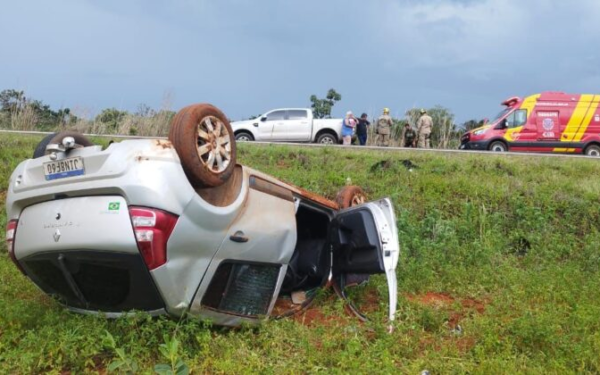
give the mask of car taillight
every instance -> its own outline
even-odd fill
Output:
[[[149,270],[152,270],[166,263],[167,257],[167,242],[179,217],[161,210],[148,208],[134,207],[130,207],[129,211],[139,250]]]
[[[18,220],[12,220],[8,222],[6,229],[6,240],[8,252],[10,257],[13,262],[22,273],[25,274],[24,270],[17,260],[14,253],[14,241],[16,233],[17,226]]]

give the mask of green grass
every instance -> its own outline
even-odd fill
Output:
[[[354,184],[363,186],[371,198],[391,196],[397,213],[402,255],[398,269],[399,287],[399,311],[394,333],[385,333],[385,299],[369,323],[361,324],[344,313],[343,304],[326,291],[318,297],[318,319],[309,324],[302,318],[266,322],[258,328],[222,329],[191,318],[179,322],[166,318],[151,318],[142,315],[115,320],[71,314],[39,291],[10,263],[3,243],[0,252],[0,373],[67,372],[102,372],[112,364],[124,364],[116,371],[124,371],[133,364],[143,373],[153,372],[155,364],[175,364],[180,359],[193,373],[297,373],[302,372],[417,373],[426,368],[432,372],[509,373],[520,372],[567,373],[600,371],[600,193],[600,165],[597,160],[578,158],[551,158],[457,154],[447,155],[399,151],[393,152],[251,145],[239,145],[239,161],[284,180],[332,198],[349,176]],[[0,202],[2,210],[10,173],[21,160],[30,156],[40,137],[0,136]],[[378,276],[363,290],[354,291],[358,298],[386,294],[384,279]],[[419,166],[411,172],[400,163],[407,158]],[[390,160],[386,167],[371,171],[371,166],[383,160]],[[433,294],[447,298],[447,302],[425,298]],[[462,328],[461,334],[452,331],[457,320]],[[3,215],[0,220],[3,227],[7,218]],[[111,346],[108,331],[115,342]]]

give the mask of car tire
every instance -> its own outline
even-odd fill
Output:
[[[209,104],[195,104],[181,109],[173,118],[169,134],[169,138],[180,158],[183,169],[190,183],[196,188],[207,188],[222,185],[233,173],[236,163],[236,147],[234,134],[227,118],[219,109]]]
[[[595,157],[600,157],[600,146],[595,144],[593,144],[588,146],[587,146],[584,151],[584,153],[586,156]]]
[[[45,156],[46,152],[46,146],[51,143],[49,142],[59,133],[53,133],[45,136],[38,144],[35,149],[33,153],[33,159]]]
[[[343,209],[355,206],[361,204],[365,203],[367,200],[366,194],[364,192],[359,186],[346,186],[340,190],[336,197],[336,203],[338,203],[339,208]]]
[[[47,136],[38,144],[34,152],[34,158],[43,156],[47,154],[46,147],[50,144],[61,144],[63,139],[67,137],[72,137],[77,145],[85,147],[92,146],[93,144],[89,139],[82,134],[77,132],[71,131],[65,131],[58,133],[54,133]]]
[[[333,144],[337,144],[338,142],[336,136],[330,133],[322,133],[317,139],[317,143],[322,144],[327,144],[325,145]]]
[[[495,141],[491,143],[489,147],[489,150],[495,152],[506,152],[508,151],[508,147],[507,146],[504,142],[500,141]]]
[[[254,141],[253,135],[249,133],[244,131],[245,132],[239,132],[239,133],[235,135],[235,138],[236,142],[241,142]]]

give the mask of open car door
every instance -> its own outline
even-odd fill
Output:
[[[345,290],[348,280],[356,276],[386,273],[389,296],[389,318],[390,328],[395,316],[397,304],[397,280],[395,272],[399,257],[399,243],[395,216],[392,203],[388,197],[377,201],[370,202],[339,211],[332,220],[329,240],[332,247],[332,274],[334,290],[348,303],[349,308],[362,319],[367,320],[347,297]]]

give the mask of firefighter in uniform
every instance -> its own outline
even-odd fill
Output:
[[[405,126],[402,135],[402,139],[401,146],[403,147],[407,147],[412,148],[416,147],[416,142],[417,134],[413,128],[411,127],[409,123],[405,123]]]
[[[420,112],[421,116],[417,122],[418,144],[418,148],[431,148],[430,142],[430,138],[432,130],[433,122],[431,117],[427,113],[425,109],[421,109]]]
[[[386,147],[389,146],[389,140],[391,132],[391,128],[393,123],[393,121],[389,114],[389,108],[384,108],[383,115],[378,118],[376,126],[377,138],[377,146],[382,146]]]

